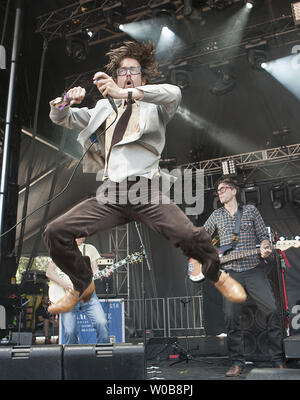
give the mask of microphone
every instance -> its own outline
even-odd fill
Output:
[[[116,105],[113,98],[109,95],[106,96],[106,97],[110,103],[112,107],[116,114],[118,113]]]

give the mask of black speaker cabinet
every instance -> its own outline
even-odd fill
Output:
[[[109,277],[101,279],[94,280],[95,286],[96,295],[101,298],[110,297],[116,297],[116,279],[115,275],[117,274],[113,274],[109,276]]]
[[[268,368],[255,368],[250,371],[246,377],[246,380],[261,380],[265,381],[266,380],[300,380],[300,370],[298,369],[290,369]]]
[[[66,345],[64,349],[64,380],[141,380],[145,379],[145,363],[144,346],[141,344],[114,343],[116,344],[92,345]]]
[[[0,347],[0,380],[62,380],[62,346],[56,345],[50,345],[48,346],[10,346]]]

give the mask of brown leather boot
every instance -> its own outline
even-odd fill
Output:
[[[68,290],[65,296],[62,297],[57,303],[53,304],[51,304],[48,308],[48,312],[52,314],[56,314],[65,313],[71,311],[79,301],[81,301],[85,303],[89,301],[95,289],[94,281],[93,280],[84,292],[83,292],[81,296],[79,296],[79,292],[73,289]]]
[[[241,284],[234,279],[227,273],[223,271],[222,271],[218,281],[214,284],[215,286],[225,298],[232,302],[237,303],[242,303],[246,301],[247,296],[245,291]]]

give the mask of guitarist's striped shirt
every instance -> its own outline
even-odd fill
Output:
[[[250,204],[243,206],[243,211],[239,235],[239,239],[235,249],[231,251],[233,254],[248,250],[254,249],[264,240],[269,240],[267,230],[264,222],[259,212],[255,206]],[[217,231],[220,241],[220,246],[231,244],[233,239],[233,234],[235,227],[236,215],[232,216],[223,206],[213,212],[203,226],[211,236]],[[256,254],[254,254],[225,265],[225,269],[230,268],[235,271],[244,271],[256,267],[260,261],[260,257]]]

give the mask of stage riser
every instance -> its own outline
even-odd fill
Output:
[[[145,379],[144,347],[141,343],[136,345],[123,343],[122,344],[104,345],[68,345],[64,346],[60,345],[40,346],[10,346],[0,347],[0,380],[141,380]]]
[[[296,369],[287,369],[269,368],[265,368],[259,369],[253,368],[248,374],[246,378],[246,380],[300,380],[300,370]]]

